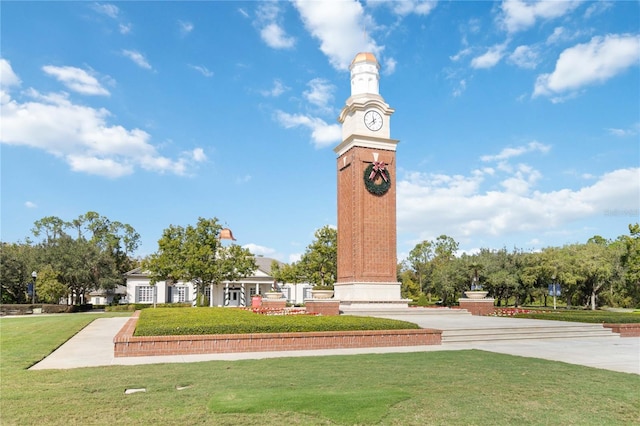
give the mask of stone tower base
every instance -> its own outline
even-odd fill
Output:
[[[407,308],[409,300],[401,298],[401,283],[397,282],[358,282],[356,283],[338,283],[334,284],[334,298],[340,300],[340,306],[350,309],[376,309]]]

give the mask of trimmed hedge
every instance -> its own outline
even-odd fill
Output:
[[[622,324],[631,323],[640,323],[640,312],[628,313],[620,312],[602,311],[598,310],[594,311],[588,310],[583,311],[569,310],[559,310],[555,311],[539,313],[516,314],[515,317],[520,318],[566,321],[573,322],[596,323]]]
[[[23,315],[32,314],[34,308],[42,309],[42,313],[70,313],[91,311],[94,307],[91,304],[79,305],[43,304],[0,304],[0,315]]]
[[[106,312],[131,312],[144,309],[153,308],[153,304],[124,304],[120,305],[106,306],[105,309]],[[162,306],[164,308],[180,308],[191,307],[191,303],[163,303]]]
[[[408,329],[420,329],[418,325],[408,322],[380,318],[349,316],[314,316],[306,315],[280,316],[262,315],[241,309],[229,308],[201,308],[175,309],[158,308],[142,310],[133,336],[193,335],[266,333],[330,331],[375,330]]]

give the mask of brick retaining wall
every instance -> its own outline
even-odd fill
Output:
[[[306,299],[305,304],[306,312],[308,313],[317,314],[325,316],[335,316],[339,315],[340,311],[340,301],[332,299]]]
[[[459,304],[460,308],[465,309],[473,315],[483,316],[484,315],[488,315],[494,312],[494,298],[477,299],[459,298]]]
[[[611,328],[614,333],[619,333],[621,337],[640,337],[640,323],[633,323],[629,324],[603,324],[603,326],[607,328]]]
[[[215,335],[157,336],[133,337],[139,314],[137,310],[114,338],[114,357],[172,355],[249,352],[353,348],[434,345],[441,345],[441,331],[429,329],[326,332],[233,334]]]

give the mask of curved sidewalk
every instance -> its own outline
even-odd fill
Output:
[[[431,346],[295,351],[163,356],[115,358],[113,339],[118,332],[129,318],[125,317],[96,319],[45,359],[30,368],[34,370],[51,369],[63,369],[115,365],[139,365],[143,364],[196,362],[214,360],[234,360],[285,357],[340,355],[375,353],[410,352],[475,349],[512,355],[545,359],[627,373],[640,374],[640,337],[622,338],[616,336],[595,338],[573,339],[519,340],[461,343],[447,343]],[[440,316],[436,318],[417,315],[413,317],[403,316],[403,320],[417,323],[422,327],[446,330],[464,327],[478,328],[509,324],[520,326],[533,320],[498,318],[472,316],[454,317]]]

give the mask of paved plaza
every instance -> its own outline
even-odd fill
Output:
[[[640,337],[622,338],[616,335],[605,337],[562,339],[531,339],[453,343],[429,346],[315,350],[191,355],[160,356],[115,358],[113,338],[129,318],[119,317],[117,318],[98,318],[46,358],[31,368],[36,370],[49,369],[64,369],[113,365],[131,365],[165,363],[180,363],[219,360],[263,359],[268,358],[406,352],[418,352],[475,349],[518,356],[538,358],[627,373],[640,374]],[[416,323],[425,328],[433,328],[443,330],[452,330],[462,328],[487,328],[511,326],[518,327],[541,324],[539,320],[469,316],[407,315],[402,315],[399,319]]]

